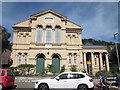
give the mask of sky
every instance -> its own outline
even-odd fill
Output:
[[[40,12],[47,9],[51,9],[65,16],[67,16],[67,19],[83,27],[82,36],[83,39],[86,39],[91,38],[97,40],[101,40],[110,42],[114,42],[115,40],[113,36],[114,32],[118,32],[118,2],[2,2],[2,26],[3,26],[12,34],[10,39],[9,39],[12,43],[13,37],[13,31],[12,26],[16,23],[26,19],[30,18],[30,15]]]

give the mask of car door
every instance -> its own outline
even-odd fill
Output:
[[[81,74],[74,73],[70,73],[69,76],[69,82],[67,83],[71,86],[68,88],[74,89],[78,87],[78,85],[86,81],[85,80],[84,78],[85,76]]]
[[[15,78],[15,77],[12,72],[12,70],[7,70],[7,81],[9,82],[13,82],[14,84]]]
[[[4,76],[5,78],[4,74],[5,76],[5,71],[4,70],[0,70],[0,83],[3,83],[4,81]]]
[[[69,87],[68,82],[68,74],[66,73],[64,74],[62,74],[54,78],[55,79],[51,81],[50,84],[53,89],[58,89],[56,88],[60,89],[64,89]]]

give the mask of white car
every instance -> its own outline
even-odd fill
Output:
[[[37,90],[42,90],[57,89],[71,89],[84,90],[93,89],[94,87],[94,85],[92,81],[93,81],[91,77],[87,76],[85,73],[79,72],[65,72],[60,74],[54,78],[48,79],[44,79],[38,80],[35,82],[34,89]]]

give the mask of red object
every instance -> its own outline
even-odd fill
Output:
[[[92,80],[94,79],[89,79],[90,82],[94,81]]]
[[[79,63],[82,64],[82,62]]]
[[[15,80],[15,76],[13,74],[11,69],[0,69],[0,85],[1,83],[3,87],[9,87],[16,86],[14,84]]]

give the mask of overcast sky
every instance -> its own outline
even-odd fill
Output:
[[[7,28],[10,33],[12,33],[10,40],[12,42],[13,35],[13,31],[12,26],[16,23],[21,21],[25,19],[28,19],[32,14],[40,12],[47,9],[51,9],[59,13],[65,15],[63,16],[67,16],[68,20],[69,20],[77,24],[82,26],[83,27],[82,38],[92,38],[96,40],[112,41],[112,42],[114,41],[113,34],[114,33],[118,31],[118,3],[116,2],[2,2],[2,25],[6,28]]]

